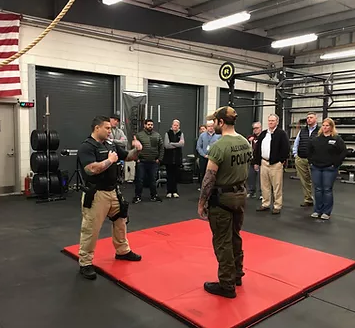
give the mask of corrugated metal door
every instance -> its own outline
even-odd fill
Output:
[[[256,110],[252,107],[246,107],[244,108],[237,108],[238,117],[236,123],[236,131],[246,137],[252,133],[252,124],[256,118]],[[235,96],[246,98],[250,99],[236,99],[234,103],[236,107],[237,106],[249,106],[253,105],[253,98],[255,97],[255,93],[246,91],[235,90]],[[229,99],[228,89],[220,89],[220,106],[224,106],[228,105]]]
[[[115,77],[84,72],[54,69],[55,68],[36,67],[37,128],[41,130],[44,126],[45,120],[46,103],[45,98],[48,94],[50,98],[50,129],[58,132],[60,136],[60,146],[59,151],[62,149],[78,149],[83,140],[91,134],[91,121],[97,115],[103,115],[110,116],[114,110],[114,81]],[[73,173],[76,167],[76,156],[60,157],[60,170],[69,170],[69,174]]]
[[[178,119],[181,123],[181,129],[184,134],[185,140],[185,146],[183,150],[183,155],[194,154],[197,115],[198,107],[198,93],[199,87],[195,86],[180,84],[171,84],[160,82],[149,81],[148,88],[148,116],[150,119],[151,107],[153,105],[153,117],[155,128],[162,136],[164,138],[165,133],[169,130],[174,119]],[[160,105],[160,116],[161,124],[158,123],[158,105]]]

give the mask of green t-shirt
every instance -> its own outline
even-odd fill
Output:
[[[216,186],[231,186],[246,182],[252,156],[252,148],[249,142],[243,136],[239,134],[235,136],[229,135],[223,136],[211,146],[208,157],[212,161],[219,166],[216,178]]]

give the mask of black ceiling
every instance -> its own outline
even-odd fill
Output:
[[[272,40],[268,38],[230,29],[223,29],[212,32],[205,32],[200,27],[202,23],[197,21],[125,3],[120,3],[113,6],[108,6],[104,5],[98,0],[76,0],[73,6],[64,18],[63,21],[90,25],[163,37],[173,34],[171,38],[242,49],[270,53],[278,53],[270,47]],[[0,0],[0,6],[3,10],[15,12],[32,16],[49,19],[54,19],[56,16],[66,4],[68,0]],[[178,32],[189,30],[183,33]]]

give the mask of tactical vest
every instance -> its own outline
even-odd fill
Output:
[[[176,164],[180,165],[182,162],[182,149],[180,146],[179,148],[169,149],[165,149],[164,154],[164,161],[163,159],[164,164]],[[171,129],[167,132],[169,140],[169,141],[173,143],[177,143],[180,141],[182,133],[181,131],[180,131],[175,134]]]
[[[307,126],[305,127],[303,127],[300,132],[300,137],[298,149],[297,153],[300,158],[308,158],[308,151],[309,143],[313,138],[317,136],[319,130],[319,126],[317,126],[312,132],[310,136],[309,134],[309,130]]]
[[[86,175],[83,168],[83,175],[84,181],[85,179],[86,184],[91,184],[96,185],[97,190],[104,190],[113,189],[117,184],[117,176],[118,178],[117,165],[112,164],[108,169],[101,173],[96,175]],[[108,159],[108,155],[109,151],[116,151],[116,147],[113,143],[109,141],[105,141],[102,146],[92,138],[87,138],[83,143],[89,143],[95,150],[95,154],[96,162],[101,162]]]

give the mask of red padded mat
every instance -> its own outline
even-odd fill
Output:
[[[346,270],[355,265],[354,261],[257,235],[243,232],[245,259],[244,263],[246,275],[243,279],[243,287],[237,287],[237,299],[226,299],[206,293],[203,288],[204,281],[215,281],[217,277],[217,265],[211,242],[211,234],[208,222],[200,220],[192,220],[130,233],[129,241],[133,250],[143,256],[142,262],[124,262],[115,260],[111,238],[102,239],[98,241],[95,255],[94,264],[108,275],[138,293],[170,310],[186,320],[200,327],[215,327],[221,328],[245,326],[282,307],[293,300],[302,298],[307,290]],[[78,244],[63,249],[77,258]]]

